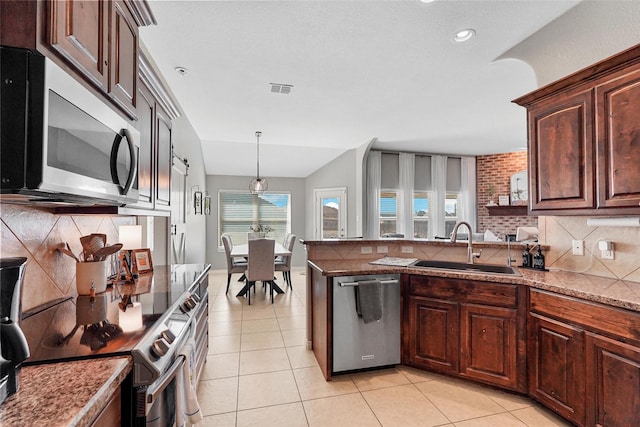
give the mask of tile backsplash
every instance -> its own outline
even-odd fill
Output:
[[[135,224],[135,217],[87,215],[56,215],[47,211],[19,205],[3,204],[0,207],[1,230],[0,257],[26,257],[27,261],[22,296],[22,307],[24,311],[58,298],[76,295],[75,278],[75,261],[55,249],[59,244],[67,241],[75,254],[81,253],[82,247],[78,238],[93,233],[103,233],[107,235],[107,240],[109,244],[118,242],[118,229],[119,225]]]
[[[640,227],[594,227],[586,225],[588,217],[550,217],[540,216],[538,220],[539,232],[539,241],[543,244],[549,245],[550,249],[545,255],[547,268],[579,272],[599,276],[640,282]],[[614,243],[614,260],[602,259],[597,243],[601,240],[607,240]],[[584,256],[572,255],[572,240],[584,240]]]

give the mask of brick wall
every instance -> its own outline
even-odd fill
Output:
[[[510,181],[511,175],[527,169],[527,151],[477,156],[477,190],[478,212],[478,232],[484,232],[487,228],[496,234],[501,233],[513,234],[519,226],[538,226],[537,217],[519,216],[490,216],[486,206],[489,201],[487,190],[491,185],[495,186],[496,191],[493,197],[494,202],[498,203],[498,195],[510,195]]]

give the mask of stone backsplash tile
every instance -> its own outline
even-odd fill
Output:
[[[76,296],[75,277],[75,260],[55,249],[59,244],[68,242],[73,252],[78,255],[82,249],[79,239],[81,236],[93,233],[105,233],[109,244],[118,243],[118,225],[133,224],[137,221],[132,217],[82,215],[74,216],[53,214],[45,210],[18,205],[2,204],[0,208],[0,257],[24,257],[28,259],[26,267],[22,299],[22,310],[28,310],[49,301],[68,296]]]

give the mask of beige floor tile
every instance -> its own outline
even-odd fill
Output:
[[[267,307],[254,307],[248,308],[246,305],[242,311],[242,320],[249,320],[262,319],[275,318],[275,311],[271,306]]]
[[[282,337],[281,332],[277,331],[270,332],[266,332],[242,334],[241,337],[241,351],[248,351],[275,348],[284,347],[284,343]]]
[[[306,316],[302,315],[303,316],[279,317],[277,320],[281,331],[282,330],[302,329],[306,328]]]
[[[230,289],[228,296],[223,294],[216,296],[209,301],[209,311],[223,311],[242,310],[243,306],[241,302],[234,295],[233,296]]]
[[[529,407],[534,404],[532,400],[527,397],[504,391],[496,390],[497,389],[486,388],[485,393],[488,396],[508,411],[512,411]]]
[[[347,394],[354,393],[358,391],[355,385],[349,376],[333,376],[331,381],[326,381],[319,367],[312,367],[297,369],[293,371],[300,395],[303,400],[308,400],[320,398]]]
[[[278,348],[274,349],[249,351],[243,351],[240,355],[240,375],[270,372],[291,369],[288,356],[286,350],[283,348]]]
[[[238,410],[252,409],[274,405],[296,402],[300,402],[300,398],[292,371],[279,371],[277,372],[265,373],[240,376],[238,390]]]
[[[238,321],[224,322],[209,322],[209,336],[212,337],[231,335],[239,335],[242,331],[242,321]]]
[[[570,427],[572,424],[566,421],[550,411],[535,404],[527,408],[517,410],[510,412],[516,417],[528,426],[533,427]]]
[[[364,391],[399,385],[409,384],[410,382],[405,375],[395,369],[385,369],[381,370],[371,371],[354,374],[350,376],[360,391]]]
[[[304,407],[310,427],[323,427],[332,426],[367,427],[380,426],[380,424],[360,393],[317,399],[303,402]]]
[[[506,411],[502,407],[479,390],[478,387],[469,387],[461,381],[435,380],[415,384],[416,387],[426,395],[444,415],[454,422],[496,414]]]
[[[398,365],[395,369],[404,374],[411,383],[416,383],[434,380],[443,378],[443,376],[438,374],[413,368],[411,367]]]
[[[238,321],[242,320],[242,310],[234,310],[230,311],[209,311],[209,320],[210,326],[212,323],[223,322],[227,322]]]
[[[405,427],[418,426],[436,426],[449,423],[449,420],[412,384],[399,386],[391,387],[363,392],[362,394],[379,421],[385,426],[401,426]]]
[[[287,347],[304,345],[306,340],[306,329],[294,329],[290,330],[285,330],[281,331],[283,340],[284,340],[284,345]]]
[[[208,355],[205,364],[202,378],[206,380],[209,379],[214,379],[232,377],[237,377],[239,373],[239,364],[240,354],[236,352],[237,353],[228,353]]]
[[[197,396],[203,416],[226,413],[237,410],[238,385],[238,377],[227,378],[201,381],[198,385]]]
[[[209,349],[208,354],[236,353],[240,351],[240,335],[228,335],[230,336],[209,337]]]
[[[273,331],[279,331],[279,326],[278,322],[276,318],[270,318],[266,319],[244,320],[242,322],[242,334],[253,333]]]
[[[298,402],[289,404],[279,405],[256,409],[241,411],[237,412],[237,427],[305,427],[308,425],[302,404]]]
[[[525,424],[510,413],[501,413],[497,414],[454,423],[456,427],[497,427],[495,426],[504,427],[527,427]]]
[[[196,425],[199,427],[236,427],[236,412],[232,412],[228,413],[216,415],[205,416],[201,422]]]
[[[275,313],[277,318],[283,317],[302,316],[306,316],[306,306],[302,305],[279,306],[274,308]]]
[[[309,367],[318,366],[318,363],[312,350],[307,350],[305,346],[295,346],[293,347],[286,347],[287,352],[291,366],[294,369]]]

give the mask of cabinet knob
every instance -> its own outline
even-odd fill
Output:
[[[486,333],[486,328],[483,328],[481,331],[481,333]]]

